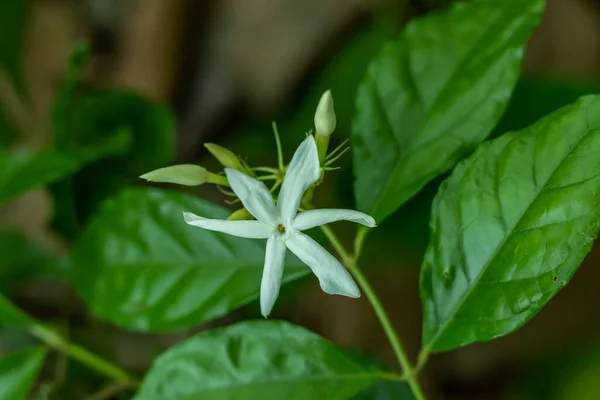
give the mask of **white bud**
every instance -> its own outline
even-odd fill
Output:
[[[316,110],[314,120],[317,135],[327,137],[331,135],[335,129],[336,125],[336,117],[334,109],[334,105],[330,90],[327,90],[321,97]]]

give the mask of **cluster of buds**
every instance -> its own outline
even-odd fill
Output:
[[[314,134],[321,170],[321,179],[306,192],[303,202],[310,201],[314,189],[322,180],[325,171],[336,169],[330,166],[348,149],[346,140],[338,147],[328,154],[329,140],[336,127],[336,118],[331,90],[327,90],[322,95],[318,103],[314,117],[314,123],[315,127]],[[230,186],[226,176],[222,173],[214,173],[199,165],[183,164],[161,168],[147,173],[139,177],[150,182],[178,184],[188,186],[197,186],[207,183],[216,185],[224,194],[234,197],[231,203],[240,202],[230,190]],[[278,157],[278,166],[274,168],[265,166],[251,167],[241,158],[228,149],[213,143],[204,143],[205,147],[219,162],[225,168],[236,170],[261,181],[273,181],[269,191],[273,194],[281,185],[286,173],[287,166],[283,164],[283,158],[277,126],[273,123],[273,128],[277,145]],[[251,215],[244,207],[230,214],[229,220],[241,220],[252,219]]]

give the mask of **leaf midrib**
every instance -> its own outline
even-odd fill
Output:
[[[482,278],[488,268],[497,255],[504,247],[509,239],[515,232],[516,228],[520,223],[541,194],[545,191],[547,183],[550,182],[555,175],[561,168],[564,164],[567,158],[577,149],[592,130],[588,121],[586,131],[576,142],[571,149],[565,154],[564,158],[560,161],[544,183],[532,198],[531,202],[526,206],[521,214],[512,226],[510,230],[500,242],[473,282],[469,287],[459,303],[457,305],[451,315],[446,319],[446,323],[437,327],[441,327],[428,343],[428,345],[423,347],[422,353],[425,354],[429,353],[434,344],[438,341],[439,338],[452,323],[461,307],[470,296],[472,292]],[[509,143],[520,136],[515,132]],[[463,252],[463,260],[465,259]]]

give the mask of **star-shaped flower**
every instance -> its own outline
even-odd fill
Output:
[[[318,279],[322,290],[329,294],[337,294],[355,298],[360,297],[360,291],[350,274],[341,263],[314,240],[301,231],[340,220],[352,221],[370,227],[375,227],[375,221],[371,216],[354,210],[332,209],[321,209],[297,212],[304,194],[320,177],[320,168],[317,149],[313,136],[309,136],[297,149],[287,169],[276,205],[271,194],[263,182],[254,179],[234,169],[226,168],[225,172],[231,187],[244,206],[257,220],[238,221],[208,219],[184,211],[185,222],[191,225],[244,238],[267,239],[266,252],[260,295],[261,312],[265,318],[269,315],[278,296],[282,278],[286,248],[296,255],[299,259],[309,266]]]

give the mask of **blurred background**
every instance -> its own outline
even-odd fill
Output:
[[[15,67],[23,87],[11,87],[0,74],[0,105],[9,120],[26,134],[19,136],[0,119],[0,144],[40,150],[50,147],[53,139],[49,126],[61,82],[69,72],[69,58],[75,46],[84,39],[90,42],[93,54],[82,78],[90,88],[124,88],[166,105],[173,111],[176,123],[176,145],[170,163],[194,162],[216,170],[218,164],[204,151],[203,142],[216,142],[258,164],[275,162],[275,148],[270,123],[277,120],[287,158],[313,124],[312,118],[320,93],[329,88],[333,92],[338,120],[333,144],[341,143],[349,134],[356,90],[369,62],[385,41],[397,37],[406,21],[449,6],[451,0],[30,0],[22,10],[12,9],[14,1],[0,0],[0,47],[15,51]],[[597,245],[570,283],[538,316],[516,333],[500,339],[433,356],[422,373],[422,382],[432,399],[473,400],[496,399],[600,399],[600,271]],[[528,45],[522,75],[509,106],[494,135],[521,128],[561,106],[600,89],[600,3],[596,0],[549,0],[546,15]],[[441,177],[382,224],[367,240],[362,264],[414,360],[419,349],[421,308],[418,292],[419,265],[428,240],[429,208]],[[158,352],[205,327],[164,335],[144,335],[126,332],[92,317],[70,287],[54,279],[27,279],[27,271],[15,267],[1,277],[13,300],[27,311],[54,324],[71,337],[141,375]],[[368,303],[323,294],[312,276],[285,287],[273,315],[305,326],[342,346],[366,352],[395,369],[394,355]],[[78,193],[64,192],[60,185],[30,192],[0,208],[0,226],[20,232],[43,248],[57,254],[65,253],[78,228],[99,201],[124,180],[136,185],[135,176],[116,176],[104,186],[107,192],[91,194],[85,186]],[[103,380],[77,364],[54,354],[46,365],[35,393],[54,399],[84,399],[100,389]],[[316,195],[316,205],[353,207],[351,155],[341,159],[342,169],[332,174]],[[19,330],[1,329],[0,350],[6,351],[32,341]],[[259,315],[255,303],[209,325],[222,325]],[[61,204],[77,202],[79,222],[61,218]],[[372,399],[402,399],[402,389],[384,389]],[[194,192],[223,205],[223,196],[208,187]],[[352,231],[338,229],[344,240],[350,240]]]

